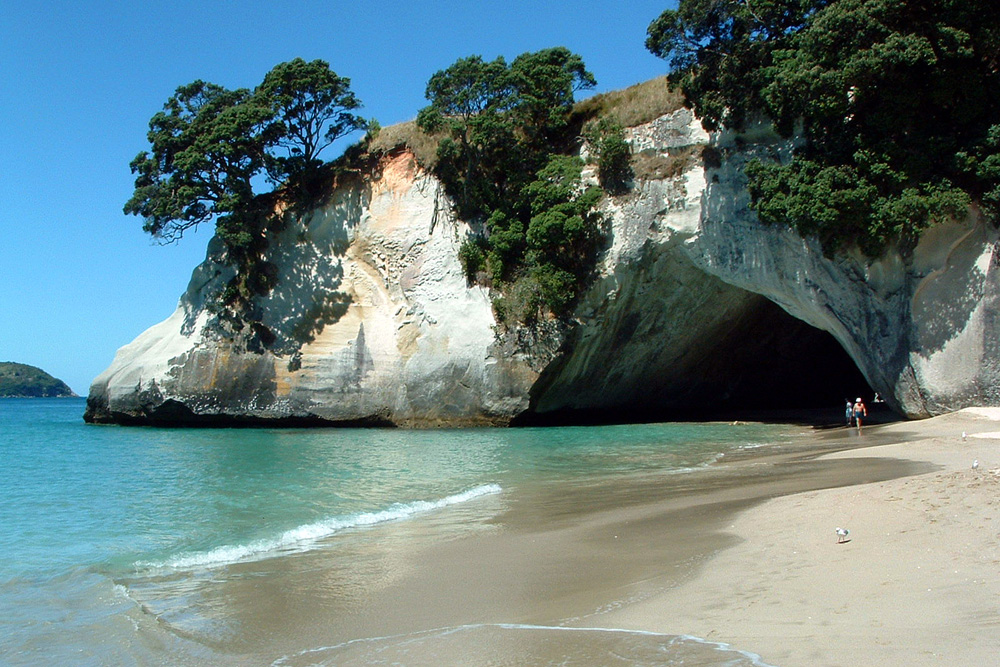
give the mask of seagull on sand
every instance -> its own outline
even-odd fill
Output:
[[[846,541],[849,534],[849,530],[847,529],[838,527],[836,529],[836,533],[838,537],[838,543],[842,543]]]
[[[972,468],[974,470],[978,470],[980,464],[979,463],[978,459],[976,459],[973,461]]]

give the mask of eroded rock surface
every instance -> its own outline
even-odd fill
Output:
[[[839,388],[866,382],[897,410],[916,418],[976,404],[998,405],[997,231],[977,216],[930,230],[911,255],[893,251],[875,262],[854,254],[826,259],[815,242],[757,222],[749,207],[741,167],[755,156],[781,160],[790,147],[764,130],[739,137],[706,134],[686,109],[630,131],[633,150],[660,166],[673,164],[679,176],[645,175],[627,195],[604,200],[611,230],[596,278],[583,296],[570,324],[547,323],[534,330],[498,332],[487,290],[467,284],[456,253],[469,227],[452,216],[441,186],[404,151],[388,157],[374,176],[339,185],[325,204],[295,220],[271,241],[267,259],[278,267],[278,287],[257,302],[262,322],[275,338],[266,351],[248,351],[213,333],[205,301],[232,274],[210,257],[197,268],[175,314],[126,345],[91,387],[86,419],[132,423],[307,423],[442,425],[503,424],[530,416],[604,414],[610,418],[643,417],[714,407],[761,407],[794,399],[839,400]]]
[[[417,169],[413,156],[400,154],[386,161],[376,178],[339,187],[328,204],[293,222],[271,242],[267,259],[278,267],[278,287],[258,301],[261,320],[277,339],[263,354],[238,349],[232,342],[211,334],[205,300],[231,273],[210,258],[198,269],[175,314],[120,350],[110,368],[94,381],[88,403],[88,420],[210,423],[284,421],[291,423],[450,424],[502,423],[527,407],[526,389],[536,375],[519,357],[494,357],[494,321],[487,291],[467,285],[456,252],[468,228],[450,216],[438,181]]]

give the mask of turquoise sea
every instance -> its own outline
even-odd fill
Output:
[[[558,504],[535,501],[556,488],[583,494],[589,487],[612,488],[631,479],[662,477],[666,485],[734,450],[771,444],[789,436],[789,428],[775,425],[667,424],[591,427],[443,430],[351,429],[165,429],[85,425],[83,399],[0,399],[0,665],[94,664],[434,664],[413,656],[435,654],[465,637],[501,645],[531,635],[591,632],[586,654],[540,658],[538,664],[678,664],[685,656],[708,655],[699,664],[763,664],[754,656],[691,638],[532,624],[513,617],[497,624],[474,618],[448,627],[422,627],[418,619],[402,618],[408,632],[389,637],[373,634],[365,624],[399,570],[409,567],[403,555],[424,550],[436,542],[501,529],[506,511],[559,512]],[[323,587],[323,596],[302,594],[314,608],[278,607],[292,580]],[[321,623],[300,634],[283,629],[280,619],[297,628],[317,617],[344,619],[336,633]],[[271,614],[276,622],[262,625],[258,617]]]

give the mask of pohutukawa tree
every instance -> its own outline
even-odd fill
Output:
[[[130,164],[135,177],[135,190],[123,211],[143,217],[145,230],[161,243],[177,242],[188,230],[214,220],[216,234],[226,248],[223,260],[237,272],[210,304],[224,328],[233,335],[249,336],[248,343],[268,345],[273,336],[254,316],[251,302],[255,295],[267,293],[276,281],[276,268],[262,258],[267,245],[267,232],[282,224],[276,212],[276,200],[296,201],[323,164],[317,156],[339,138],[367,126],[365,120],[352,113],[362,105],[350,90],[349,80],[336,75],[325,61],[297,59],[275,66],[254,90],[242,89],[232,90],[199,80],[179,88],[149,123],[149,151],[142,151]],[[269,193],[254,191],[262,176],[278,189]]]
[[[180,87],[150,121],[148,137],[150,150],[141,152],[130,164],[136,177],[134,194],[123,209],[144,219],[144,229],[161,242],[174,242],[196,225],[215,219],[224,241],[231,250],[250,244],[252,236],[261,234],[261,194],[254,191],[255,178],[264,175],[280,187],[291,185],[322,165],[317,156],[339,138],[366,127],[366,122],[353,112],[362,106],[350,89],[350,80],[336,75],[325,61],[297,59],[275,66],[253,91],[246,89],[229,90],[218,85],[199,81]]]
[[[1000,26],[992,1],[976,0],[681,0],[676,10],[667,10],[649,26],[647,48],[670,63],[672,76],[709,129],[724,124],[738,130],[748,119],[768,117],[785,136],[799,129],[807,140],[789,163],[757,162],[748,166],[749,186],[757,214],[765,222],[789,225],[808,235],[816,235],[829,253],[855,244],[870,255],[878,255],[892,242],[911,248],[923,226],[964,214],[970,202],[980,205],[995,218],[1000,212]]]
[[[257,100],[248,89],[231,90],[199,80],[181,87],[168,100],[163,109],[150,120],[148,138],[152,150],[141,152],[131,163],[132,172],[136,174],[134,194],[124,207],[124,212],[142,216],[145,230],[162,242],[175,242],[189,229],[221,215],[231,215],[249,205],[254,196],[252,178],[264,169],[267,155],[263,132],[271,117],[271,111]]]
[[[318,166],[320,153],[339,139],[355,131],[366,127],[365,121],[353,113],[362,106],[350,88],[350,80],[334,73],[326,62],[319,60],[306,62],[300,58],[274,66],[254,92],[273,113],[272,122],[268,129],[268,140],[272,149],[283,148],[288,154],[275,158],[277,168],[273,174],[279,181]]]

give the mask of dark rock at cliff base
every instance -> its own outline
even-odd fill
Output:
[[[39,368],[29,365],[11,362],[0,362],[0,398],[43,397],[75,397],[76,395],[68,385]]]

